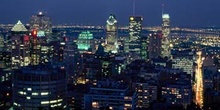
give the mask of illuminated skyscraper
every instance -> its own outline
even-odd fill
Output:
[[[112,53],[116,53],[117,51],[117,21],[115,15],[113,15],[111,14],[106,22],[107,22],[106,27],[106,43],[105,52],[109,52],[111,51]]]
[[[12,65],[12,69],[18,69],[22,66],[26,66],[29,65],[30,61],[30,52],[29,48],[30,44],[30,39],[28,35],[27,36],[28,31],[24,25],[23,25],[19,20],[15,26],[14,24],[14,26],[11,30],[12,33],[11,40],[12,45],[11,49]]]
[[[52,33],[52,23],[51,18],[45,15],[44,13],[40,12],[36,15],[31,16],[30,23],[30,31],[33,31],[35,29],[42,34],[49,35]]]
[[[169,37],[170,31],[170,18],[169,14],[163,14],[162,17],[163,21],[162,28],[163,37],[162,38],[162,43],[161,48],[162,46],[161,50],[162,48],[161,52],[161,56],[164,57],[170,57],[171,54],[170,49]]]
[[[31,65],[38,65],[40,63],[41,55],[41,47],[39,39],[37,37],[37,31],[35,30],[33,30],[31,34],[32,34],[30,40],[31,44],[30,49],[31,47],[30,53],[31,61]]]
[[[129,23],[129,53],[131,56],[131,58],[135,58],[136,59],[140,57],[141,51],[141,35],[142,25],[143,17],[139,16],[130,16]]]
[[[84,31],[80,33],[78,37],[77,42],[78,48],[81,53],[84,52],[89,51],[89,49],[93,51],[94,51],[94,43],[93,34],[88,31]]]

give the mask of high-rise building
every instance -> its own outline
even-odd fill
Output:
[[[66,75],[64,67],[53,66],[45,65],[38,65],[36,66],[30,66],[24,67],[19,70],[16,70],[13,74],[13,78],[12,83],[13,87],[13,109],[18,110],[23,110],[21,109],[28,110],[36,110],[43,109],[41,110],[58,109],[65,109],[66,105],[66,94],[67,90],[66,83]]]
[[[100,110],[104,109],[111,110],[135,110],[137,105],[137,94],[134,90],[133,92],[128,85],[124,83],[112,81],[100,81],[96,83],[95,83],[90,89],[89,93],[85,94],[84,95],[84,109],[87,110]]]
[[[33,30],[31,34],[30,41],[31,44],[30,49],[31,47],[30,53],[31,61],[31,65],[39,65],[37,64],[41,63],[41,43],[38,37],[37,36],[37,30]]]
[[[148,42],[149,44],[147,37],[146,36],[142,36],[141,41],[141,59],[146,60],[148,59]]]
[[[162,40],[161,45],[162,43],[161,48],[161,56],[164,57],[168,57],[168,59],[171,55],[170,46],[169,40],[170,28],[170,18],[169,14],[163,14],[162,17],[163,21],[162,26],[162,30],[163,36],[161,40]]]
[[[65,68],[67,72],[69,82],[73,82],[75,78],[76,75],[79,74],[81,61],[81,57],[79,52],[77,48],[77,45],[74,43],[67,43],[65,48],[64,51],[64,56]]]
[[[136,84],[136,89],[138,96],[138,107],[143,108],[148,108],[152,102],[157,100],[157,94],[158,96],[157,92],[158,88],[156,84],[149,81],[148,83],[145,79],[145,81],[140,81],[137,83]]]
[[[136,59],[140,59],[141,49],[141,37],[142,25],[143,17],[139,16],[130,16],[129,21],[129,50],[130,58],[133,58],[133,60]]]
[[[117,21],[115,15],[111,14],[106,22],[107,22],[106,27],[106,43],[105,52],[108,52],[117,53]]]
[[[149,37],[149,44],[148,48],[149,54],[149,58],[151,59],[159,57],[161,53],[161,39],[162,37],[161,32],[157,32],[153,34],[150,34]]]
[[[50,35],[52,32],[52,23],[51,18],[47,16],[43,13],[41,12],[40,12],[36,15],[31,16],[30,21],[30,31],[32,31],[36,29],[38,32],[39,33],[47,35]]]
[[[95,50],[94,48],[95,46],[94,41],[93,34],[88,31],[84,31],[80,33],[77,40],[78,50],[79,48],[80,53],[85,52],[91,51],[91,52]]]
[[[11,39],[11,55],[12,59],[11,57],[12,63],[12,69],[18,69],[22,66],[26,66],[29,65],[30,61],[30,49],[29,51],[30,47],[29,48],[30,44],[30,39],[28,35],[27,36],[28,32],[28,31],[24,25],[23,25],[19,20],[15,26],[14,24],[14,26],[11,30],[12,34]]]
[[[189,51],[174,51],[176,52],[172,54],[172,60],[174,64],[172,64],[172,67],[176,69],[181,69],[188,74],[190,74],[193,79],[194,66],[193,68],[193,66],[195,61],[194,60],[193,52],[191,52],[191,50]]]
[[[1,35],[0,37],[0,51],[3,50],[4,44],[4,39]]]

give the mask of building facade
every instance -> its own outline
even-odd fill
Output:
[[[28,35],[28,31],[24,25],[23,25],[19,20],[15,26],[14,24],[14,26],[11,30],[12,35],[11,36],[11,51],[12,69],[18,69],[23,66],[26,66],[30,64],[30,37]]]
[[[85,110],[99,110],[104,108],[112,110],[135,110],[137,105],[137,96],[136,92],[134,92],[130,91],[128,86],[121,83],[120,82],[104,81],[105,82],[100,82],[96,83],[93,87],[90,88],[90,92],[89,93],[84,95],[84,104]]]
[[[15,110],[19,110],[23,109],[28,110],[36,110],[41,109],[48,110],[52,108],[54,108],[65,109],[66,105],[66,94],[67,90],[66,85],[66,74],[64,68],[65,67],[50,67],[46,65],[43,65],[39,66],[31,66],[25,67],[19,70],[16,70],[13,74],[12,84],[13,86],[13,107]]]
[[[142,25],[143,17],[139,16],[130,16],[129,21],[129,52],[131,60],[131,61],[136,59],[140,59],[141,49],[141,37]]]
[[[157,32],[153,34],[150,34],[149,37],[149,46],[148,44],[149,58],[151,59],[159,57],[161,54],[161,42],[162,36],[161,32]]]
[[[94,41],[93,34],[88,31],[84,31],[80,33],[77,40],[78,49],[80,52],[81,53],[90,51],[94,51],[95,49],[95,45]]]
[[[171,55],[170,48],[169,36],[170,32],[170,18],[169,14],[163,14],[162,17],[163,21],[162,26],[162,31],[163,35],[161,40],[162,40],[161,44],[162,42],[161,49],[161,57],[168,57],[168,59]]]
[[[117,44],[117,34],[118,36],[117,31],[117,21],[115,15],[111,14],[106,22],[107,23],[106,26],[106,43],[105,52],[108,52],[117,53],[118,50],[117,47],[118,49]]]
[[[42,34],[45,34],[46,36],[52,34],[52,21],[50,17],[45,15],[45,13],[41,12],[40,12],[36,15],[31,16],[30,21],[30,31],[36,30]]]

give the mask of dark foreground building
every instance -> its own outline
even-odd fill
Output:
[[[32,66],[24,67],[21,69],[16,71],[13,75],[13,108],[16,110],[23,110],[21,109],[28,110],[38,110],[40,109],[47,110],[55,108],[58,109],[65,109],[66,105],[66,89],[67,91],[66,84],[66,73],[64,68],[62,67],[54,67],[47,65],[43,65],[39,66]]]

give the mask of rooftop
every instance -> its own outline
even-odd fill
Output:
[[[22,24],[20,20],[19,20],[14,26],[11,30],[11,31],[16,32],[24,32],[28,31],[24,25]]]
[[[169,14],[164,14],[163,13],[162,18],[167,19],[169,19],[170,18]]]

